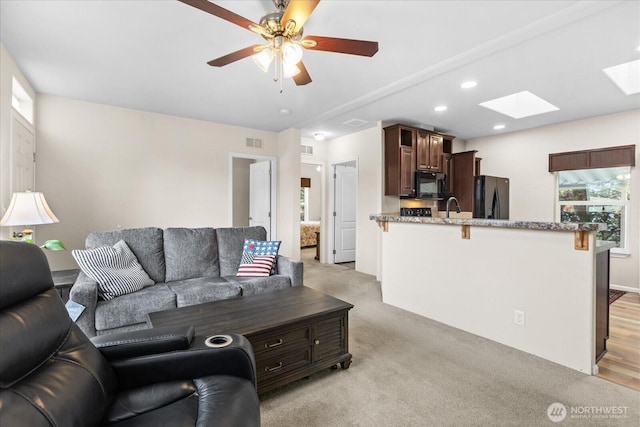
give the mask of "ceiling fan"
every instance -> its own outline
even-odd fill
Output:
[[[372,57],[378,50],[378,42],[329,37],[317,36],[303,36],[303,26],[317,5],[320,0],[272,0],[278,11],[264,15],[258,24],[206,0],[178,0],[182,2],[261,35],[268,43],[253,45],[212,60],[207,63],[212,66],[221,67],[247,57],[251,56],[260,69],[266,72],[275,58],[274,75],[274,81],[280,80],[280,88],[282,93],[282,77],[292,77],[296,85],[306,85],[312,81],[310,76],[301,60],[303,49],[324,51]]]

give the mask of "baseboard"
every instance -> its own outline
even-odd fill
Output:
[[[623,286],[612,284],[610,284],[610,289],[627,292],[636,293],[640,293],[640,289],[631,287]]]

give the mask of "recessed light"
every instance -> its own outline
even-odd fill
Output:
[[[320,166],[319,164],[316,168],[316,171],[321,172],[322,168],[321,164]]]
[[[325,139],[325,135],[322,133],[314,133],[314,139],[318,141],[323,141]]]
[[[636,60],[630,62],[603,69],[603,71],[618,87],[622,91],[627,95],[635,94],[640,92],[640,60]]]
[[[505,128],[505,125],[503,124],[498,124],[493,127],[493,129],[498,130],[500,130]]]
[[[528,91],[523,91],[518,93],[495,99],[481,103],[479,105],[516,119],[527,117],[553,111],[559,110],[559,108]]]
[[[460,86],[461,88],[466,89],[472,88],[478,85],[476,81],[464,81]]]
[[[284,108],[283,107],[280,111],[281,114],[286,115],[288,115],[292,112],[288,109]]]
[[[447,106],[441,105],[434,107],[434,110],[439,112],[447,110]]]

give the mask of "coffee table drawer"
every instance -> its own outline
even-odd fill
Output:
[[[286,353],[282,353],[273,357],[268,357],[263,359],[259,357],[256,358],[256,365],[258,386],[265,381],[297,368],[308,366],[311,362],[311,349],[309,345],[306,348],[296,349],[294,351]]]
[[[289,349],[293,346],[299,348],[304,347],[309,345],[310,341],[311,330],[309,325],[303,325],[286,330],[279,330],[274,332],[256,335],[249,338],[252,344],[255,355],[265,352],[280,352],[281,349]],[[270,356],[262,356],[262,358],[266,358]]]

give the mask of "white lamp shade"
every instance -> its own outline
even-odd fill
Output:
[[[273,51],[269,48],[265,48],[260,52],[256,54],[252,55],[252,59],[261,70],[266,73],[268,70],[270,64],[274,57]]]
[[[19,226],[47,224],[60,222],[50,209],[43,194],[39,192],[17,192],[13,194],[9,207],[0,221],[0,225],[5,226]]]
[[[285,62],[283,62],[283,71],[284,77],[292,77],[300,73],[300,69],[294,64],[288,64]]]
[[[300,45],[289,42],[285,42],[282,47],[283,61],[286,64],[290,64],[295,65],[301,60],[303,55],[303,51]]]

